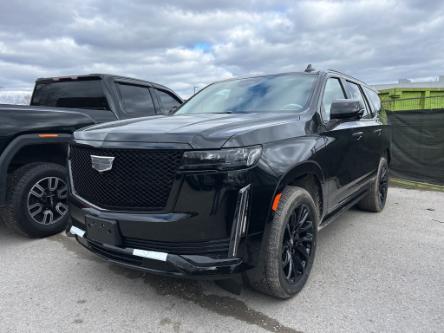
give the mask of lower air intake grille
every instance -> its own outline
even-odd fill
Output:
[[[165,252],[170,254],[187,255],[227,254],[229,246],[229,239],[225,239],[200,242],[171,242],[151,241],[134,238],[124,238],[124,247],[146,250]]]

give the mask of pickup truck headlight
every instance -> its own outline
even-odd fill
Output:
[[[254,146],[250,147],[235,148],[215,150],[199,151],[188,151],[184,153],[182,169],[214,169],[221,170],[247,168],[255,164],[260,158],[262,150],[262,146]]]

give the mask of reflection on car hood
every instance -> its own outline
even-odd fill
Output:
[[[75,133],[75,139],[85,141],[130,142],[165,143],[178,143],[187,144],[196,149],[244,146],[264,143],[269,141],[283,139],[303,135],[305,131],[299,116],[293,113],[270,113],[208,114],[197,114],[148,117],[114,122],[92,126]]]

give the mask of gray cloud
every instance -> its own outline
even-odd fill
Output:
[[[444,38],[442,33],[444,26],[444,5],[441,1],[397,0],[365,1],[254,1],[222,0],[210,1],[182,0],[158,2],[137,0],[131,1],[80,0],[59,1],[42,0],[37,1],[0,1],[0,87],[12,89],[30,89],[35,78],[39,77],[96,72],[107,72],[138,77],[166,84],[184,96],[191,95],[194,86],[201,87],[210,82],[232,76],[300,70],[310,63],[319,68],[336,68],[373,83],[396,80],[401,77],[426,77],[444,74]]]

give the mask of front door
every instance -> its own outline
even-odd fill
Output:
[[[333,102],[338,99],[350,98],[357,99],[355,95],[352,94],[347,81],[333,77],[329,77],[326,82],[322,97],[321,109],[321,113],[325,126],[325,130],[322,134],[325,139],[326,145],[321,158],[325,172],[325,176],[328,194],[328,214],[344,204],[351,199],[365,179],[367,174],[369,165],[366,141],[368,137],[368,127],[365,119],[351,120],[330,120],[330,109]]]

